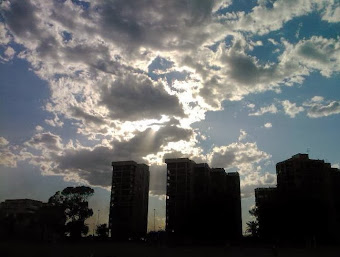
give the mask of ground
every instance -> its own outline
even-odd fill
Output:
[[[126,256],[151,257],[168,257],[173,256],[180,257],[184,256],[207,257],[217,257],[221,256],[240,257],[265,257],[269,256],[292,257],[314,257],[318,256],[327,257],[336,257],[340,256],[340,247],[333,246],[312,248],[296,247],[279,247],[276,249],[269,245],[253,246],[255,245],[221,246],[167,246],[151,245],[131,242],[125,243],[100,242],[56,243],[38,243],[16,242],[0,242],[0,256],[8,257],[17,256],[48,257],[46,256],[85,257],[122,257]]]

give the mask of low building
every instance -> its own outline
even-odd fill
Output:
[[[0,204],[0,237],[8,239],[16,239],[35,240],[54,241],[63,236],[64,231],[65,219],[64,210],[58,207],[52,206],[47,203],[44,203],[40,201],[29,199],[13,199],[9,200],[6,200]]]

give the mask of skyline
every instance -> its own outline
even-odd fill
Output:
[[[276,185],[275,164],[297,153],[308,153],[312,159],[324,159],[339,169],[340,162],[338,129],[340,125],[340,91],[339,87],[340,55],[340,4],[336,1],[310,0],[292,1],[221,1],[163,1],[159,0],[145,1],[36,1],[2,1],[0,8],[0,170],[0,201],[10,198],[29,198],[47,201],[48,197],[68,186],[84,184],[95,188],[95,195],[89,200],[95,214],[100,210],[100,223],[108,223],[112,161],[132,160],[150,165],[150,186],[149,219],[153,219],[152,209],[157,209],[157,227],[163,226],[165,217],[166,166],[163,162],[164,158],[182,157],[240,173],[242,201],[243,225],[250,219],[248,211],[254,204],[254,188]]]

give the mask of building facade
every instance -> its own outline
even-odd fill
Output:
[[[277,163],[276,167],[277,181],[277,188],[273,189],[255,189],[256,202],[259,212],[259,220],[260,231],[263,237],[272,237],[274,233],[273,228],[277,231],[276,236],[280,239],[289,239],[297,241],[305,240],[328,241],[337,237],[337,232],[340,227],[339,224],[339,178],[340,170],[331,167],[330,163],[326,163],[322,160],[317,160],[309,159],[308,154],[296,154],[289,159],[282,162]],[[268,213],[275,213],[275,219],[269,217]]]
[[[272,187],[268,188],[255,188],[255,203],[257,208],[256,212],[258,216],[259,229],[258,234],[264,239],[269,239],[277,237],[278,227],[277,220],[278,222],[278,214],[279,216],[278,210],[277,187]]]
[[[124,161],[120,162],[112,162],[113,169],[109,220],[109,233],[112,238],[117,239],[140,238],[146,235],[147,231],[148,208],[149,186],[149,166],[142,164],[138,164],[133,161]]]
[[[10,200],[6,200],[0,204],[0,238],[11,239],[39,240],[52,241],[60,239],[64,233],[63,228],[65,224],[65,219],[64,210],[50,204],[35,200],[29,199],[12,199]]]
[[[222,168],[210,168],[208,164],[204,163],[197,164],[191,160],[184,158],[178,158],[176,159],[166,159],[167,169],[167,186],[166,209],[166,231],[177,236],[182,236],[212,239],[235,239],[242,236],[241,206],[240,193],[240,182],[238,173],[226,173]]]

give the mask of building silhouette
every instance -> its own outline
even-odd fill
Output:
[[[259,229],[258,234],[264,239],[268,239],[277,238],[278,229],[277,224],[279,215],[278,211],[278,207],[277,188],[275,187],[271,187],[267,188],[255,188],[255,203],[258,210],[257,211],[258,215],[257,219],[259,224]]]
[[[140,238],[146,235],[147,229],[148,206],[149,186],[149,166],[142,164],[138,164],[133,161],[122,161],[120,162],[112,162],[113,171],[110,206],[109,223],[109,233],[112,238],[117,239]]]
[[[0,203],[0,238],[7,239],[16,239],[35,240],[54,241],[60,239],[63,235],[63,227],[65,224],[65,217],[62,209],[37,200],[27,199],[10,199]]]
[[[167,185],[166,208],[166,231],[172,235],[180,237],[189,237],[205,239],[235,239],[242,236],[241,206],[240,193],[240,182],[238,173],[227,173],[221,168],[211,168],[205,163],[196,164],[195,162],[186,158],[178,158],[176,159],[166,159],[167,169]]]
[[[322,160],[317,160],[309,159],[308,154],[296,154],[287,160],[277,163],[276,167],[277,179],[277,188],[259,188],[255,190],[256,204],[259,214],[258,218],[260,234],[263,238],[270,238],[275,237],[279,239],[299,241],[303,240],[320,241],[329,241],[337,238],[340,225],[339,219],[340,211],[339,198],[340,178],[340,170],[331,167],[330,163],[326,163]]]

